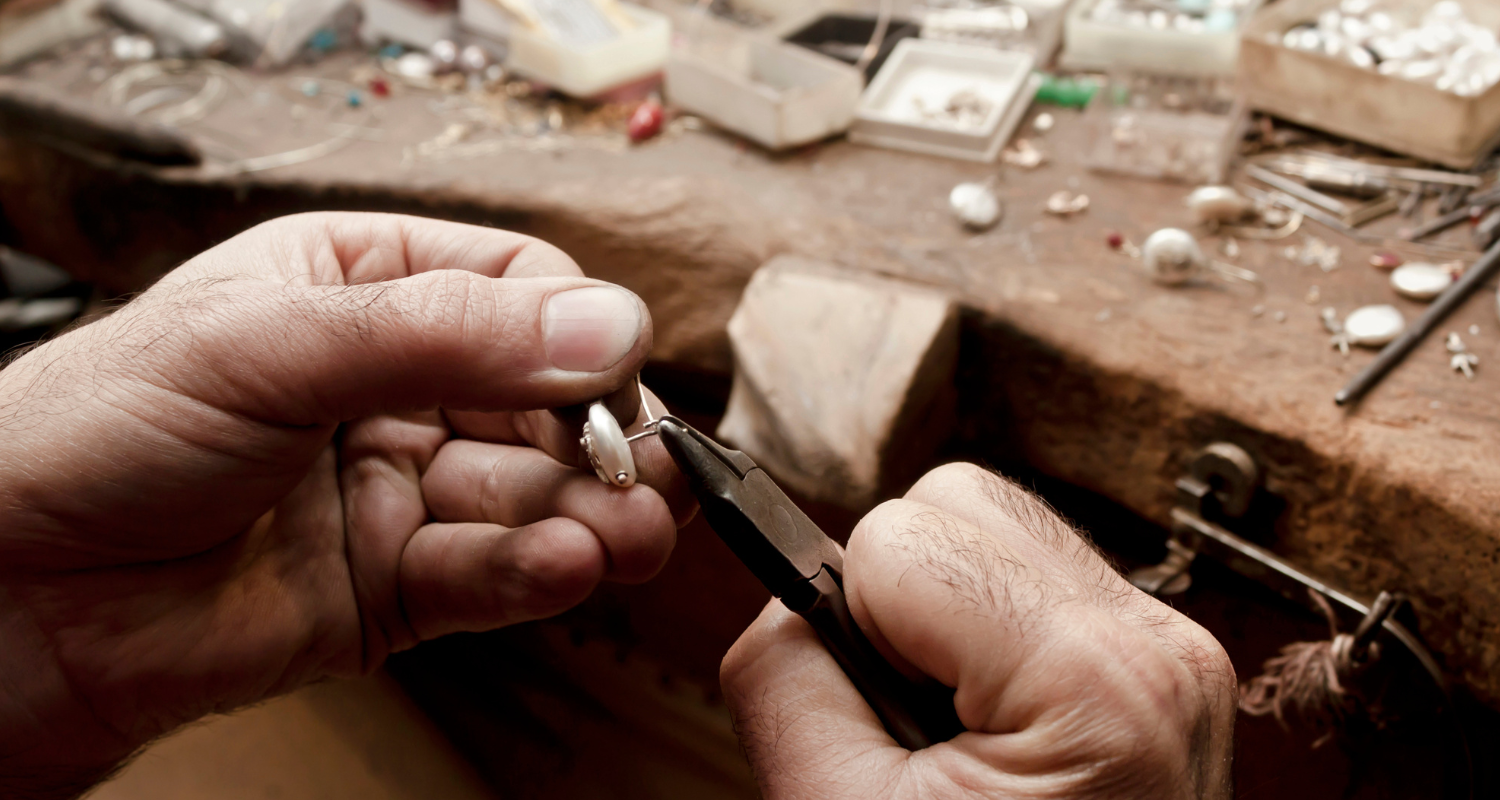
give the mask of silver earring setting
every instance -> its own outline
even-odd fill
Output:
[[[637,375],[636,381],[642,406],[648,418],[642,433],[627,437],[618,421],[600,399],[590,403],[580,443],[590,463],[600,480],[609,485],[625,488],[633,486],[638,476],[630,445],[637,440],[656,434],[657,419],[652,413],[643,385]]]

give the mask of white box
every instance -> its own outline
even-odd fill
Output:
[[[853,67],[801,47],[762,37],[744,37],[726,48],[685,45],[675,47],[666,67],[666,91],[669,102],[775,151],[798,146],[842,132],[849,127],[864,84],[861,72]]]
[[[1233,29],[1198,33],[1135,27],[1097,21],[1090,16],[1099,0],[1078,0],[1068,14],[1064,28],[1064,46],[1058,64],[1068,70],[1119,70],[1183,76],[1234,76],[1238,61],[1240,33],[1260,3],[1252,3],[1242,10]]]
[[[363,0],[364,18],[360,31],[361,39],[371,45],[389,41],[424,50],[430,49],[436,41],[453,38],[456,16],[454,12],[435,12],[409,0]]]
[[[466,30],[497,42],[508,42],[514,23],[513,18],[494,0],[459,0],[458,16],[460,25]]]
[[[1023,117],[1042,80],[1032,73],[1034,59],[1028,54],[972,46],[908,39],[900,42],[861,99],[849,137],[854,142],[974,161],[993,162]],[[988,104],[981,119],[970,125],[960,125],[925,115],[922,109],[939,106],[966,92],[979,96]]]
[[[574,97],[588,98],[661,71],[667,62],[670,48],[671,24],[664,14],[621,2],[620,6],[637,22],[635,27],[608,41],[580,46],[561,43],[518,24],[511,31],[506,68],[540,82]]]
[[[1245,30],[1239,84],[1251,107],[1308,126],[1456,169],[1468,169],[1481,162],[1500,144],[1500,86],[1494,86],[1477,97],[1465,97],[1425,84],[1387,76],[1315,53],[1288,49],[1281,44],[1282,35],[1290,27],[1316,18],[1319,13],[1338,7],[1336,0],[1282,0],[1259,13]],[[1471,19],[1492,30],[1500,26],[1500,5],[1493,0],[1459,0]],[[1431,4],[1425,0],[1398,0],[1384,4],[1390,10],[1424,11]]]

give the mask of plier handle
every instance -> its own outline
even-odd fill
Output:
[[[726,448],[670,414],[656,421],[656,433],[687,479],[710,526],[771,593],[813,626],[823,643],[896,741],[912,751],[947,740],[965,730],[954,709],[952,689],[936,682],[916,682],[903,675],[881,656],[853,619],[843,591],[843,549],[812,522],[747,454]]]

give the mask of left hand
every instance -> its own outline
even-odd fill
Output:
[[[649,313],[634,294],[587,278],[563,252],[533,239],[496,230],[392,215],[318,214],[284,218],[259,226],[193,259],[117,312],[41,345],[0,372],[0,797],[66,797],[81,792],[139,745],[188,721],[273,696],[325,676],[368,673],[393,652],[448,632],[485,630],[558,613],[585,598],[600,580],[643,581],[659,570],[694,506],[670,459],[653,438],[635,446],[642,481],[627,491],[607,486],[580,465],[577,436],[547,410],[618,393],[627,419],[641,420],[634,382],[652,342]]]

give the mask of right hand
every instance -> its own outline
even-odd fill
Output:
[[[1235,674],[1221,646],[1203,628],[1128,584],[1086,540],[1040,499],[1004,479],[971,465],[948,465],[925,476],[904,498],[880,505],[853,531],[845,557],[845,589],[853,614],[872,641],[899,669],[956,687],[955,708],[968,730],[949,742],[911,753],[894,742],[805,622],[774,599],[728,654],[720,675],[736,727],[766,798],[876,798],[1228,798],[1231,794],[1231,764],[1235,701]]]

